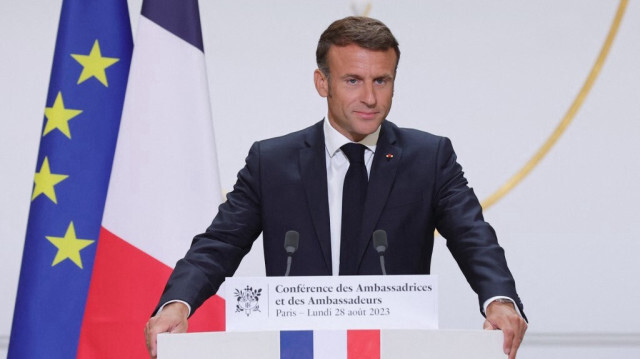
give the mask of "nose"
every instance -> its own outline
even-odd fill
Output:
[[[373,82],[369,82],[371,83],[366,83],[363,87],[363,91],[361,99],[361,102],[365,104],[366,106],[371,107],[375,107],[375,106],[377,102],[376,96],[373,84]]]

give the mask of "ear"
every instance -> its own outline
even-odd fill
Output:
[[[314,80],[315,86],[317,91],[321,97],[327,97],[329,92],[329,82],[327,77],[318,69],[317,68],[314,72]]]

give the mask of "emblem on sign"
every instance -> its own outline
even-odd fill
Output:
[[[244,312],[248,316],[255,311],[260,311],[259,306],[259,298],[263,289],[254,289],[250,286],[246,286],[246,288],[242,290],[235,289],[234,295],[237,299],[236,308],[236,312]]]

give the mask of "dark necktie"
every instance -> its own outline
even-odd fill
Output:
[[[361,231],[364,208],[364,203],[367,191],[368,180],[367,171],[364,161],[364,156],[365,146],[357,143],[350,143],[341,147],[343,152],[349,160],[350,164],[344,180],[342,206],[342,216],[340,250],[340,258],[339,275],[352,275],[356,274],[357,240]]]

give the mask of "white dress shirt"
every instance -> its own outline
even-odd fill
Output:
[[[325,141],[329,212],[330,222],[332,275],[339,275],[342,208],[343,186],[345,177],[350,164],[347,158],[340,148],[345,144],[353,142],[332,127],[328,120],[328,117],[325,117],[323,129]],[[365,137],[362,141],[358,142],[366,147],[364,158],[366,168],[369,175],[380,131],[380,126],[375,132]]]

